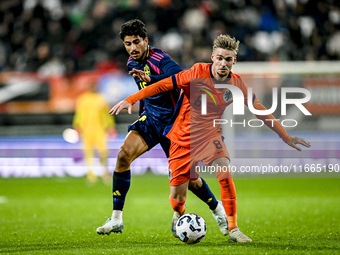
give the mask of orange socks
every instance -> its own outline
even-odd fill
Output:
[[[179,202],[175,200],[171,197],[171,196],[170,194],[169,199],[170,203],[174,211],[175,211],[181,215],[183,215],[185,211],[185,206],[184,206],[186,201]]]
[[[237,224],[237,214],[233,215],[227,215],[228,227],[229,231],[231,231],[233,229],[238,227]]]
[[[237,210],[236,195],[236,191],[234,183],[232,178],[222,178],[218,180],[220,184],[221,199],[227,216],[228,224],[229,231],[237,227]]]

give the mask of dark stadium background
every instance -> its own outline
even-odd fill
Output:
[[[121,24],[129,19],[138,18],[145,22],[149,33],[150,44],[166,51],[185,69],[199,61],[210,62],[212,40],[220,33],[229,33],[241,41],[237,64],[233,69],[252,83],[256,94],[267,107],[271,106],[272,87],[290,86],[303,87],[312,91],[312,98],[307,106],[313,116],[302,116],[296,108],[288,108],[289,116],[298,120],[299,124],[296,128],[287,129],[289,133],[300,135],[313,143],[314,150],[305,151],[298,155],[283,145],[279,138],[268,129],[235,128],[230,131],[228,146],[237,161],[258,164],[263,161],[274,164],[291,162],[331,164],[338,161],[340,112],[340,86],[339,79],[340,67],[340,4],[336,1],[282,0],[278,1],[254,0],[235,1],[231,0],[207,1],[151,0],[92,1],[88,0],[71,1],[51,0],[47,1],[29,0],[24,1],[4,0],[0,3],[0,129],[1,150],[0,176],[80,176],[84,175],[81,144],[67,144],[61,137],[63,130],[71,126],[76,99],[93,81],[97,82],[101,92],[112,105],[137,90],[132,78],[126,75],[126,61],[128,56],[118,35]],[[158,146],[133,166],[135,173],[142,173],[151,169],[156,173],[166,174],[167,161]],[[110,140],[110,170],[113,171],[117,151],[127,131],[127,125],[137,118],[137,105],[133,115],[122,114],[116,117],[119,138]],[[267,148],[261,148],[260,139],[268,142]],[[279,116],[280,108],[274,113]],[[64,169],[60,174],[58,168]],[[248,119],[254,116],[247,114]],[[273,150],[268,156],[268,150]]]
[[[253,254],[339,254],[340,178],[340,0],[75,0],[0,0],[0,254],[7,254]],[[133,78],[127,75],[126,64],[128,56],[118,35],[122,23],[137,17],[146,23],[151,45],[166,50],[185,70],[198,61],[209,62],[213,39],[221,33],[228,33],[241,41],[238,60],[232,71],[241,75],[267,109],[272,105],[272,88],[295,87],[308,89],[313,97],[304,105],[313,115],[305,116],[294,105],[287,107],[287,116],[281,116],[280,104],[274,115],[279,119],[295,119],[299,125],[287,129],[289,134],[301,137],[310,142],[312,147],[299,152],[286,145],[276,134],[266,127],[256,128],[223,126],[227,147],[232,157],[231,163],[238,170],[242,167],[286,167],[296,169],[296,173],[264,172],[232,173],[237,191],[238,223],[241,230],[254,240],[250,244],[231,243],[228,237],[222,236],[209,209],[189,192],[186,207],[187,212],[200,214],[207,222],[207,236],[198,244],[188,246],[171,237],[170,222],[173,213],[169,201],[169,189],[167,173],[168,162],[159,146],[144,154],[132,164],[131,185],[124,209],[124,231],[123,235],[98,236],[96,230],[112,212],[111,184],[100,181],[92,185],[86,182],[86,170],[81,142],[69,143],[62,138],[62,131],[71,127],[77,98],[87,89],[90,83],[95,82],[111,106],[137,90]],[[127,132],[127,125],[137,120],[137,105],[132,115],[122,113],[115,117],[119,136],[109,139],[109,171],[114,171],[117,153]],[[216,197],[221,197],[219,184],[211,174],[202,174]],[[238,122],[257,118],[246,110],[246,116],[232,116],[230,106],[223,118]],[[96,173],[101,174],[99,159],[95,159]],[[289,97],[302,97],[298,93]]]

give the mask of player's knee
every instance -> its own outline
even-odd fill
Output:
[[[117,157],[117,165],[116,170],[123,169],[128,170],[130,166],[131,162],[132,154],[127,151],[123,146],[119,151]]]

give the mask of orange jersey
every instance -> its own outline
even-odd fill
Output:
[[[184,147],[190,147],[192,144],[216,135],[221,129],[219,125],[213,126],[213,119],[220,119],[226,107],[230,105],[233,101],[232,95],[228,89],[215,89],[214,86],[219,83],[228,84],[238,87],[242,91],[244,98],[244,104],[248,107],[248,93],[247,88],[239,75],[230,72],[229,79],[222,82],[215,81],[211,71],[211,64],[201,63],[197,63],[190,69],[181,72],[147,87],[132,95],[125,99],[129,103],[133,104],[138,101],[147,97],[166,91],[178,88],[183,90],[182,94],[183,100],[178,100],[181,104],[178,114],[172,127],[167,136],[170,140]],[[287,143],[291,138],[279,122],[275,120],[273,115],[270,114],[266,115],[255,115],[260,119],[269,127],[274,131]],[[207,114],[202,116],[201,109],[201,94],[208,94],[207,99]],[[267,110],[254,95],[251,95],[254,108],[258,110]]]

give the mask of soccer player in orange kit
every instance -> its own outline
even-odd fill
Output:
[[[229,167],[230,159],[226,146],[223,141],[220,125],[213,126],[212,121],[221,117],[225,108],[233,102],[232,94],[226,89],[214,89],[215,84],[221,83],[233,85],[241,89],[244,96],[244,104],[248,105],[248,97],[251,96],[254,108],[258,110],[267,110],[254,95],[248,95],[247,88],[240,76],[230,71],[236,62],[239,41],[227,35],[220,35],[215,39],[211,58],[213,64],[197,63],[191,69],[183,71],[142,90],[130,96],[116,105],[110,110],[110,114],[117,114],[126,107],[131,114],[131,106],[137,101],[150,96],[156,94],[176,88],[183,89],[174,118],[174,122],[169,124],[167,136],[171,141],[169,161],[170,181],[170,201],[173,208],[181,216],[185,210],[184,205],[187,197],[188,181],[197,179],[198,174],[192,171],[199,161],[210,166]],[[221,199],[227,215],[230,240],[234,242],[251,242],[252,240],[241,232],[237,225],[236,200],[236,192],[234,183],[230,173],[220,172],[216,174],[221,188]],[[279,135],[284,142],[297,150],[302,150],[295,144],[300,144],[306,147],[310,147],[310,143],[301,138],[289,136],[283,127],[272,115],[255,115],[260,119],[270,128]],[[224,98],[217,103],[210,100],[207,104],[208,115],[201,115],[201,106],[193,104],[202,93],[201,91],[210,91],[218,95],[219,99]]]
[[[113,177],[112,191],[113,193],[113,207],[112,216],[101,226],[96,229],[96,232],[101,235],[113,233],[122,233],[124,227],[123,220],[123,208],[125,204],[125,199],[130,187],[131,175],[130,164],[138,157],[158,144],[160,144],[166,156],[169,156],[170,140],[163,135],[164,129],[174,114],[175,107],[179,96],[179,91],[174,90],[150,97],[141,101],[140,108],[140,118],[129,126],[127,135],[117,155],[117,161]],[[137,85],[140,90],[183,70],[170,56],[160,49],[154,48],[148,44],[147,30],[144,23],[138,19],[134,19],[122,24],[119,35],[122,40],[126,50],[130,56],[127,63],[127,67],[129,74],[133,76]],[[222,203],[216,199],[204,179],[200,177],[194,182],[189,182],[189,190],[193,192],[198,198],[208,205],[221,232],[225,235],[228,233],[228,225],[227,218]],[[174,217],[172,223],[172,232],[175,237],[177,236],[174,226],[180,216],[174,212]]]

